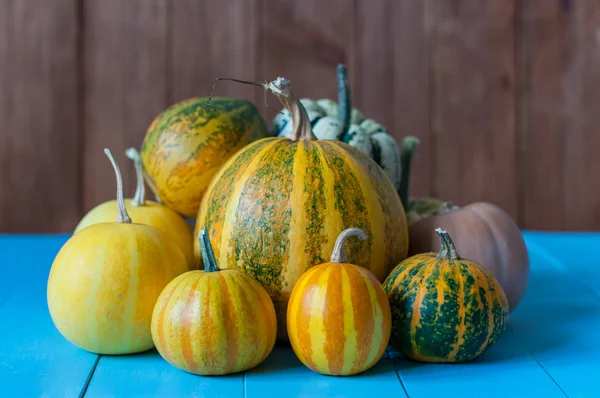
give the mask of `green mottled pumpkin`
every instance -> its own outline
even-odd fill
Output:
[[[337,68],[338,94],[338,103],[330,99],[326,98],[315,100],[307,98],[299,99],[307,112],[314,134],[319,140],[336,140],[344,142],[358,149],[374,160],[384,171],[398,190],[400,186],[401,168],[400,149],[396,141],[382,124],[370,118],[366,118],[359,109],[351,107],[351,98],[346,67],[341,63]],[[286,108],[273,119],[268,131],[271,136],[286,137],[291,137],[293,130],[293,123],[291,115]]]
[[[250,102],[242,99],[218,97],[212,97],[210,107],[206,107],[207,97],[198,98],[194,97],[172,105],[156,117],[148,129],[140,150],[147,182],[158,199],[167,206],[186,217],[195,218],[205,191],[215,173],[235,152],[251,142],[267,136],[267,127],[257,108]]]
[[[317,140],[314,136],[304,108],[284,78],[279,78],[267,86],[292,114],[295,126],[292,138],[272,137],[261,139],[247,146],[232,157],[214,177],[205,195],[197,218],[195,236],[206,226],[220,267],[240,269],[251,275],[265,287],[274,301],[278,319],[278,335],[280,340],[287,340],[286,321],[287,304],[291,291],[301,275],[312,266],[326,262],[340,233],[350,227],[361,228],[368,237],[366,242],[348,242],[349,261],[370,270],[381,283],[392,268],[405,258],[408,246],[406,221],[403,208],[397,193],[389,178],[373,160],[356,148],[339,141]],[[201,260],[199,243],[195,244],[196,259]]]
[[[384,281],[384,289],[387,293],[392,311],[392,329],[390,344],[405,356],[414,360],[425,362],[461,362],[470,360],[478,356],[488,347],[496,342],[506,328],[509,310],[507,298],[501,286],[495,277],[479,264],[459,257],[451,238],[445,230],[436,229],[441,241],[441,249],[439,253],[425,253],[412,256],[401,262]]]

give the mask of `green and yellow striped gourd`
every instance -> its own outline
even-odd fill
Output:
[[[498,340],[506,327],[509,310],[507,298],[501,286],[494,276],[479,264],[459,257],[451,238],[445,230],[436,228],[441,240],[441,249],[439,253],[424,253],[407,258],[394,269],[386,279],[383,286],[388,295],[392,314],[392,329],[390,342],[393,347],[407,357],[421,362],[461,362],[473,359]]]
[[[320,140],[336,140],[344,142],[360,150],[374,160],[385,172],[391,180],[397,190],[400,188],[401,176],[401,168],[400,149],[397,143],[384,126],[378,122],[365,116],[359,109],[351,107],[351,100],[346,67],[342,64],[337,66],[338,98],[339,104],[332,100],[327,98],[315,100],[307,98],[299,99],[305,108],[315,136]],[[294,129],[294,125],[290,112],[284,108],[281,113],[276,116],[269,127],[269,135],[281,137],[291,137]]]
[[[197,235],[206,226],[221,268],[238,268],[250,274],[266,288],[274,301],[278,316],[278,337],[287,341],[286,314],[289,296],[299,277],[312,266],[326,262],[339,234],[347,228],[356,227],[364,231],[368,238],[368,244],[348,242],[349,259],[352,263],[367,268],[382,282],[393,267],[406,257],[408,247],[407,224],[403,208],[395,188],[388,177],[374,161],[358,149],[339,141],[318,140],[314,137],[305,108],[293,93],[287,79],[279,78],[267,86],[276,95],[293,116],[295,128],[292,138],[274,137],[264,138],[247,146],[232,157],[215,176],[205,194],[198,214],[195,231],[195,251],[197,260],[202,259]]]

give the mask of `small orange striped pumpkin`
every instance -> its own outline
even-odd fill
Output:
[[[206,229],[201,232],[200,240],[205,267],[203,271],[198,270],[190,271],[176,278],[165,287],[158,299],[153,312],[151,328],[152,336],[156,347],[161,356],[172,365],[189,372],[201,375],[221,375],[248,370],[262,363],[273,349],[276,340],[277,328],[275,308],[267,292],[258,282],[248,275],[238,270],[220,270],[217,266],[211,244]]]
[[[291,293],[287,315],[287,329],[290,343],[296,355],[302,363],[312,370],[322,374],[343,376],[353,375],[367,370],[377,363],[384,353],[391,335],[391,311],[385,291],[375,276],[366,268],[348,263],[348,258],[344,249],[346,241],[350,236],[356,236],[363,240],[367,238],[365,232],[357,228],[350,228],[343,231],[337,238],[330,261],[313,267],[301,276]]]

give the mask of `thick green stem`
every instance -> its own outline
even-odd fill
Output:
[[[143,167],[140,155],[138,151],[134,148],[130,148],[126,150],[126,155],[129,159],[133,160],[136,173],[137,182],[135,194],[133,199],[131,203],[134,206],[145,206],[145,188],[143,171]]]
[[[208,234],[207,226],[206,226],[201,230],[199,238],[203,260],[204,266],[204,272],[210,272],[221,271],[217,265],[216,260],[211,244]]]
[[[405,211],[409,211],[409,194],[410,176],[413,153],[415,149],[420,143],[419,138],[412,136],[408,136],[404,138],[401,150],[401,178],[399,190],[399,195]]]
[[[437,258],[443,259],[456,260],[460,257],[457,255],[456,248],[450,236],[447,231],[437,227],[435,231],[438,233],[441,241],[441,248],[438,254],[437,253]]]
[[[118,210],[117,223],[131,223],[132,221],[130,217],[127,212],[124,201],[123,192],[123,188],[122,179],[119,167],[111,152],[108,148],[105,148],[104,151],[111,163],[114,169],[116,177],[117,183],[117,202]]]
[[[330,262],[335,263],[348,263],[349,260],[345,251],[345,247],[347,239],[352,236],[356,236],[365,241],[367,237],[364,231],[358,228],[348,228],[339,234],[338,238],[337,238],[330,258]]]
[[[348,76],[346,66],[340,63],[337,67],[338,98],[338,119],[342,125],[342,130],[345,135],[350,125],[351,113],[351,101],[350,90],[348,80]]]

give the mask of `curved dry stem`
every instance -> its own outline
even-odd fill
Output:
[[[279,76],[277,79],[267,84],[266,89],[270,90],[280,101],[289,112],[292,118],[294,129],[290,139],[295,142],[302,140],[304,141],[317,140],[317,139],[313,132],[308,115],[299,98],[295,96],[291,88],[289,80]]]
[[[441,241],[441,247],[440,251],[437,255],[438,258],[443,259],[456,260],[460,257],[457,255],[456,248],[450,236],[447,231],[438,227],[434,230],[438,233]]]
[[[127,212],[124,201],[123,192],[123,186],[121,174],[119,167],[111,151],[107,148],[105,148],[104,151],[111,163],[114,169],[116,177],[117,183],[117,196],[118,214],[116,222],[119,223],[131,223],[132,221],[130,217]]]
[[[129,159],[133,160],[136,173],[136,189],[134,197],[131,203],[134,206],[145,206],[145,188],[143,172],[143,167],[140,155],[136,149],[132,147],[126,150],[125,154]]]
[[[335,263],[348,263],[349,260],[345,251],[345,247],[347,239],[352,236],[359,237],[362,241],[367,239],[366,233],[362,230],[358,228],[348,228],[341,233],[336,240],[332,254],[330,258],[330,262]]]

